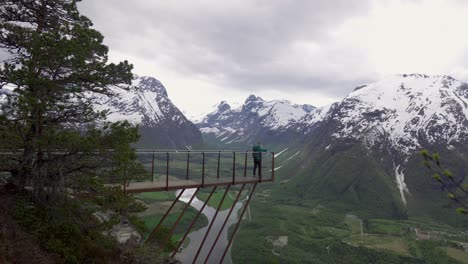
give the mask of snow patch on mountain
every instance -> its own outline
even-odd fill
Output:
[[[284,161],[283,160],[283,164],[296,157],[301,151],[297,151],[297,152]]]
[[[282,150],[275,155],[275,157],[278,157],[282,154],[288,150],[288,148],[286,148]]]
[[[199,129],[203,133],[212,133],[216,135],[216,136],[220,135],[221,132],[220,129],[219,129],[215,127],[204,127]]]
[[[296,131],[302,131],[303,134],[307,134],[313,129],[315,125],[324,120],[330,116],[330,113],[338,103],[333,103],[324,106],[313,109],[313,110],[298,121],[295,127]]]
[[[293,105],[288,101],[272,101],[265,103],[264,108],[258,111],[259,116],[265,116],[263,123],[265,127],[269,127],[272,129],[277,129],[281,127],[285,127],[292,122],[296,122],[308,113],[305,110],[297,105]]]
[[[397,186],[400,192],[401,197],[404,204],[406,205],[407,203],[405,195],[405,193],[410,194],[409,190],[404,180],[405,178],[404,179],[403,169],[400,169],[400,165],[396,165],[398,166],[394,166],[394,169]]]
[[[286,165],[282,165],[278,167],[276,167],[275,166],[274,171],[276,171],[285,166]]]
[[[15,85],[11,84],[4,84],[0,89],[0,105],[4,104],[6,102],[7,98],[8,95],[11,94],[16,87]],[[1,110],[2,111],[0,107],[0,112],[1,114]]]
[[[307,114],[313,109],[313,107],[309,108],[306,106],[294,104],[287,100],[278,100],[266,101],[259,97],[251,95],[246,101],[243,107],[239,109],[235,112],[241,112],[247,110],[258,115],[259,117],[263,118],[261,122],[262,125],[273,130],[288,126],[290,124],[294,123],[298,121]]]

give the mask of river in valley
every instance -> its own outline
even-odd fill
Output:
[[[208,218],[209,222],[207,226],[189,234],[188,237],[190,241],[189,245],[176,255],[176,259],[180,260],[183,263],[191,263],[196,254],[206,232],[216,212],[215,208],[206,205],[202,213]],[[237,202],[233,211],[212,253],[208,262],[206,263],[220,263],[221,258],[228,243],[228,231],[229,227],[237,222],[238,211],[242,208],[242,202]],[[201,251],[199,255],[196,263],[204,263],[206,257],[230,209],[227,209],[219,212]],[[180,199],[187,204],[196,189],[186,189]],[[198,210],[203,206],[204,202],[195,197],[191,204],[192,207]],[[222,264],[231,264],[230,257],[230,250],[229,250]]]

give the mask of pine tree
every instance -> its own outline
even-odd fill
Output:
[[[86,170],[97,170],[101,165],[96,154],[97,150],[112,147],[112,143],[103,139],[116,131],[106,132],[99,128],[106,115],[106,111],[99,112],[94,109],[91,95],[95,93],[111,95],[109,85],[130,84],[132,77],[132,65],[126,61],[116,64],[108,62],[108,49],[103,43],[103,36],[93,28],[90,20],[78,12],[76,0],[0,0],[0,48],[9,52],[9,58],[3,62],[0,71],[0,93],[4,90],[8,96],[0,111],[0,149],[9,154],[7,159],[3,154],[1,169],[11,172],[15,184],[22,188],[29,186],[33,187],[35,197],[39,200],[47,199],[63,190],[69,177]],[[126,129],[133,129],[126,123],[122,126]],[[6,87],[13,88],[6,92]]]

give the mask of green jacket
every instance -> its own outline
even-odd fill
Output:
[[[261,152],[266,152],[267,150],[268,149],[264,149],[259,145],[254,145],[252,151],[253,151],[252,155],[255,161],[256,160],[260,160],[262,159],[262,155]]]

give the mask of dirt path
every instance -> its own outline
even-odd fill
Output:
[[[42,250],[32,237],[21,228],[11,216],[14,206],[14,195],[12,192],[6,191],[4,187],[0,187],[0,263],[31,264],[29,263],[44,264],[56,263],[53,257],[48,253]]]

